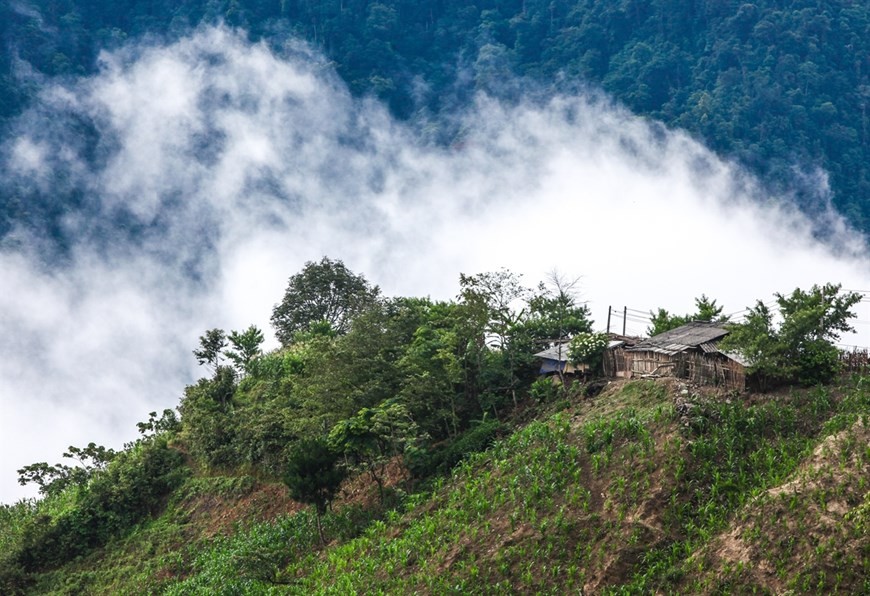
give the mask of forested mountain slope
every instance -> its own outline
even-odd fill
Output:
[[[813,213],[826,207],[822,172],[829,172],[834,204],[861,230],[870,231],[870,187],[867,104],[870,99],[870,9],[864,2],[804,1],[713,1],[629,0],[617,3],[601,0],[540,2],[531,0],[505,2],[405,1],[368,2],[351,0],[262,2],[253,0],[168,2],[131,0],[120,2],[60,0],[46,4],[21,0],[0,6],[0,114],[6,122],[24,107],[48,77],[77,76],[95,72],[97,53],[142,39],[157,41],[181,36],[200,23],[220,21],[247,29],[253,39],[266,39],[279,51],[292,51],[287,41],[299,36],[324,51],[353,93],[380,96],[400,118],[427,123],[426,132],[439,142],[450,142],[456,133],[446,122],[479,90],[508,99],[587,86],[603,88],[634,111],[690,131],[725,156],[736,156],[775,189],[793,192],[803,208]],[[33,211],[19,208],[6,217],[36,220],[58,216],[50,208]],[[11,211],[12,190],[4,189],[0,208]]]

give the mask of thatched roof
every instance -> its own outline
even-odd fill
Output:
[[[627,351],[650,351],[670,355],[691,349],[699,349],[706,353],[714,353],[719,351],[716,346],[716,342],[730,332],[715,323],[695,321],[682,326],[657,335],[639,342],[636,346],[627,349]]]

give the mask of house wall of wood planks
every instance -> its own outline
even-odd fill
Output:
[[[746,385],[746,373],[743,365],[721,354],[686,351],[671,355],[653,351],[623,351],[623,354],[613,354],[613,361],[610,365],[613,372],[608,371],[608,362],[605,358],[605,371],[609,376],[618,377],[661,376],[671,376],[689,380],[697,384],[708,385],[715,385],[731,389],[744,390]]]

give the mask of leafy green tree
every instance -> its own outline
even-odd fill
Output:
[[[380,293],[378,286],[371,286],[365,278],[350,271],[341,260],[332,260],[324,256],[320,262],[307,262],[301,271],[290,278],[283,300],[274,307],[271,319],[278,339],[285,346],[293,342],[296,333],[307,331],[315,324],[325,322],[338,334],[347,333],[352,319],[377,300]]]
[[[77,460],[78,466],[70,466],[59,463],[51,466],[45,462],[34,463],[23,467],[17,471],[19,484],[24,485],[32,483],[37,485],[41,494],[47,495],[59,493],[71,485],[84,485],[97,472],[105,469],[117,454],[114,450],[91,442],[84,448],[70,446],[66,452],[61,455],[65,458]]]
[[[335,424],[400,393],[407,378],[399,364],[425,315],[429,300],[397,298],[377,301],[354,318],[347,334],[334,336],[315,333],[298,334],[292,345],[254,360],[249,374],[241,383],[233,401],[233,420],[236,430],[232,439],[232,448],[244,464],[268,474],[284,463],[284,447],[299,437],[328,432]]]
[[[280,478],[283,473],[286,462],[288,447],[304,435],[299,430],[299,412],[296,401],[289,396],[277,396],[267,400],[250,401],[239,405],[234,409],[231,422],[233,430],[228,439],[228,450],[234,462],[243,469],[269,477]]]
[[[721,350],[738,352],[750,365],[748,371],[758,379],[763,390],[772,384],[787,381],[793,372],[786,354],[785,345],[779,341],[773,313],[766,305],[759,300],[754,307],[749,308],[743,322],[729,327],[730,334],[719,343]],[[781,368],[784,364],[790,366],[788,371]]]
[[[75,459],[85,470],[89,471],[105,469],[108,464],[114,459],[117,454],[114,450],[103,446],[98,446],[94,442],[90,442],[85,448],[79,448],[71,445],[66,452],[62,454],[65,458]]]
[[[383,301],[371,306],[354,319],[350,331],[335,342],[334,361],[330,371],[323,371],[342,383],[342,390],[352,411],[345,413],[346,417],[365,407],[372,407],[396,395],[400,390],[404,380],[398,368],[398,362],[413,339],[415,331],[424,319],[428,301],[401,298]]]
[[[200,365],[207,364],[217,373],[221,360],[222,350],[227,346],[226,335],[223,329],[216,328],[207,331],[204,335],[199,337],[200,347],[192,352]]]
[[[235,364],[241,376],[248,373],[252,362],[256,357],[262,354],[261,345],[264,341],[264,337],[262,331],[252,324],[245,332],[232,331],[227,338],[232,349],[224,351],[224,355]]]
[[[723,306],[717,305],[717,300],[708,298],[704,293],[700,298],[695,298],[696,312],[693,316],[693,320],[707,322],[725,323],[729,318],[722,316]]]
[[[353,417],[342,421],[335,425],[329,434],[328,441],[333,448],[350,457],[360,467],[368,472],[373,481],[377,484],[382,502],[384,497],[383,473],[391,458],[403,453],[406,447],[414,443],[418,438],[418,427],[411,417],[407,408],[396,400],[387,400],[375,407],[362,409]]]
[[[460,274],[460,299],[467,311],[482,329],[484,345],[478,343],[479,367],[481,374],[489,378],[482,383],[489,388],[486,395],[503,392],[510,394],[515,407],[517,403],[516,391],[518,382],[516,374],[517,362],[524,360],[529,351],[527,342],[523,342],[521,323],[526,318],[528,310],[522,306],[530,290],[521,284],[520,276],[502,268],[498,271],[469,275]],[[488,404],[482,404],[480,408],[486,412]],[[487,353],[486,348],[492,348],[496,351]]]
[[[70,485],[81,485],[87,482],[88,475],[82,468],[60,464],[50,465],[46,462],[37,462],[23,467],[17,470],[19,484],[23,486],[29,484],[37,484],[40,494],[49,495],[60,493]]]
[[[292,499],[315,506],[317,525],[321,543],[325,544],[321,518],[336,495],[346,475],[346,471],[340,465],[341,453],[332,447],[326,439],[315,437],[301,440],[294,446],[289,456],[283,481],[288,486]]]
[[[646,331],[649,336],[654,336],[679,327],[686,324],[690,319],[688,314],[683,316],[672,314],[664,308],[660,308],[656,311],[650,311],[650,325]]]
[[[651,324],[647,329],[647,335],[652,336],[657,335],[686,324],[693,321],[714,322],[724,324],[728,321],[728,317],[722,316],[723,306],[717,305],[717,301],[702,294],[700,298],[695,298],[696,310],[694,314],[679,315],[671,314],[664,308],[660,308],[656,311],[650,311],[650,318]]]
[[[339,420],[356,412],[352,405],[353,396],[348,395],[349,386],[348,377],[340,372],[336,376],[331,374],[333,366],[339,369],[342,365],[335,356],[336,344],[339,338],[317,335],[284,349],[293,350],[299,363],[300,372],[292,377],[288,399],[293,408],[293,420],[291,425],[298,436],[328,433],[329,429]]]
[[[140,433],[146,438],[163,433],[174,433],[181,429],[181,422],[173,409],[164,409],[158,419],[157,412],[150,412],[148,422],[137,422],[137,427]]]
[[[274,351],[261,355],[251,361],[248,373],[240,383],[233,397],[233,421],[235,428],[231,441],[232,448],[241,465],[266,475],[280,478],[284,471],[287,447],[302,436],[300,421],[303,414],[297,389],[298,381],[304,373],[306,362],[301,343],[292,347]]]
[[[775,294],[781,321],[777,324],[771,311],[760,301],[750,309],[743,323],[730,326],[730,334],[721,342],[722,349],[738,351],[750,364],[748,371],[755,374],[764,387],[782,383],[795,382],[806,385],[830,382],[840,370],[839,351],[834,344],[842,333],[854,331],[849,321],[855,316],[851,308],[862,300],[859,293],[842,291],[840,284],[829,284],[822,286],[814,285],[808,292],[797,288],[789,295]]]
[[[517,308],[528,295],[530,291],[520,283],[521,276],[505,269],[494,272],[489,272],[472,275],[460,274],[460,299],[462,303],[478,306],[486,323],[485,332],[494,336],[499,346],[509,343],[510,333],[525,314],[525,308]]]
[[[232,367],[220,366],[212,379],[201,379],[194,385],[186,386],[179,408],[182,420],[182,427],[179,438],[191,455],[199,462],[210,467],[223,467],[237,464],[239,459],[238,454],[233,444],[237,431],[238,425],[232,411],[234,396],[237,388],[235,372]]]
[[[539,284],[537,291],[528,301],[529,316],[524,325],[539,345],[565,340],[578,333],[592,331],[592,323],[588,306],[578,302],[577,295],[578,278],[570,279],[554,270],[547,281]]]
[[[434,437],[443,438],[457,435],[461,425],[471,414],[468,401],[464,399],[466,391],[463,381],[466,377],[464,362],[468,347],[468,343],[457,330],[461,320],[460,309],[456,303],[439,302],[426,305],[423,319],[414,332],[411,340],[398,364],[399,370],[404,381],[399,393],[403,403],[407,404],[424,430]]]

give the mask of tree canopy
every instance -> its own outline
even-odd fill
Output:
[[[376,302],[380,293],[379,287],[370,285],[364,276],[355,274],[347,268],[341,260],[332,260],[325,256],[318,262],[306,262],[302,270],[290,278],[282,301],[274,307],[271,320],[278,339],[284,346],[292,343],[297,333],[307,331],[317,324],[326,323],[330,329],[340,334],[347,332],[354,317]]]
[[[842,290],[840,284],[828,284],[823,286],[815,285],[808,291],[796,289],[790,294],[775,294],[779,312],[779,318],[761,300],[749,309],[744,322],[730,326],[730,333],[720,344],[722,349],[738,351],[749,363],[749,372],[756,375],[763,386],[792,382],[808,385],[829,382],[839,370],[839,351],[835,344],[841,333],[853,331],[850,321],[855,315],[851,308],[861,301],[861,294]]]
[[[250,327],[243,332],[233,331],[227,336],[231,349],[223,353],[234,363],[241,374],[247,374],[254,359],[262,353],[260,346],[264,341],[264,337],[262,331],[252,324]]]
[[[199,337],[200,347],[192,352],[200,365],[208,364],[216,373],[221,362],[222,350],[226,347],[227,343],[226,334],[223,329],[215,328],[206,331],[204,335]]]
[[[669,313],[666,309],[660,308],[656,311],[650,311],[650,317],[651,325],[646,329],[648,336],[654,336],[676,328],[693,321],[727,323],[728,317],[722,315],[723,307],[717,304],[717,300],[708,298],[704,293],[700,297],[695,299],[696,309],[694,314],[678,315]]]

